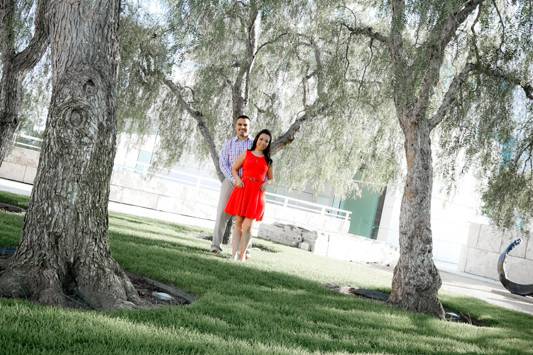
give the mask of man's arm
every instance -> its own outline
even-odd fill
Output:
[[[224,143],[219,159],[219,166],[224,176],[228,179],[234,184],[234,180],[231,173],[231,165],[229,160],[230,140],[229,140]]]

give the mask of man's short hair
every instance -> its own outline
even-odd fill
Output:
[[[246,115],[242,114],[238,116],[235,120],[236,121],[239,119],[246,119],[251,121],[251,119]]]

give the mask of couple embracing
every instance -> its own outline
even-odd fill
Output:
[[[231,217],[235,215],[235,224],[232,237],[232,257],[236,260],[245,261],[251,237],[250,233],[253,222],[262,220],[264,212],[265,202],[264,193],[265,187],[273,181],[272,159],[270,157],[270,145],[272,138],[270,131],[263,129],[253,139],[249,136],[250,126],[250,118],[245,115],[240,115],[235,122],[236,136],[225,142],[219,158],[220,168],[225,177],[222,183],[217,212],[214,234],[211,249],[213,253],[218,254],[222,251],[221,244],[227,222]]]

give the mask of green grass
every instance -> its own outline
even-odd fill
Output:
[[[303,251],[262,241],[262,245],[277,252],[253,250],[252,259],[244,264],[213,256],[208,252],[209,242],[195,237],[208,231],[124,215],[112,215],[110,219],[110,240],[113,256],[129,271],[172,284],[199,296],[193,305],[149,310],[100,312],[68,310],[35,305],[25,301],[0,299],[0,354],[168,354],[189,353],[204,354],[223,353],[234,354],[366,353],[474,353],[485,354],[508,353],[528,353],[533,351],[533,317],[499,308],[474,299],[442,296],[446,305],[485,321],[488,327],[478,327],[441,321],[428,316],[410,313],[376,302],[335,294],[321,286],[326,282],[382,289],[390,287],[390,275],[362,265],[319,257]],[[16,245],[21,233],[23,215],[0,213],[0,246]]]
[[[15,194],[7,192],[4,192],[0,191],[0,202],[1,202],[13,205],[21,208],[28,209],[29,197]]]

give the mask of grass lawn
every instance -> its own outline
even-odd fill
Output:
[[[390,275],[362,265],[324,258],[299,250],[261,241],[257,242],[275,251],[254,250],[250,262],[242,264],[210,255],[209,242],[195,237],[208,231],[124,215],[115,215],[110,217],[110,242],[113,255],[125,269],[181,288],[198,296],[198,300],[192,305],[148,310],[96,312],[68,310],[35,305],[25,301],[0,299],[0,354],[177,354],[181,353],[274,354],[327,353],[471,353],[490,354],[513,353],[533,353],[533,317],[493,306],[477,300],[447,296],[441,297],[445,304],[486,322],[487,328],[441,321],[424,315],[412,314],[377,302],[336,294],[321,286],[326,282],[383,289],[390,286]],[[20,238],[23,220],[23,215],[0,212],[0,246],[15,246]],[[0,201],[4,201],[4,194],[0,192]]]

